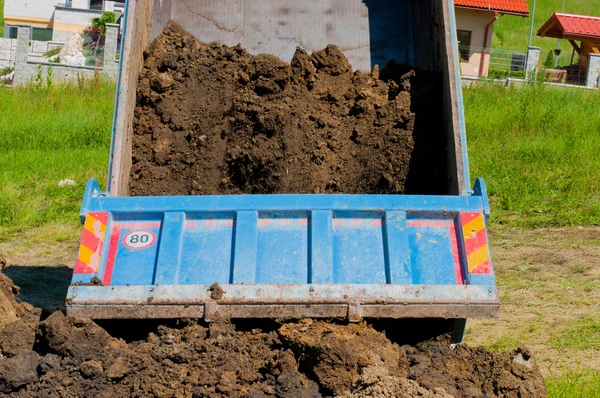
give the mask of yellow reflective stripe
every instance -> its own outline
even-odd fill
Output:
[[[469,272],[471,272],[484,262],[489,259],[489,248],[487,243],[476,250],[469,254],[467,258],[469,267]]]
[[[96,233],[94,226],[97,223],[100,227],[100,231],[103,235],[104,234],[106,230],[106,225],[92,216],[88,214],[85,221],[84,225],[84,229],[88,230],[90,232],[95,235]]]
[[[477,233],[485,228],[485,224],[484,222],[483,215],[480,214],[480,215],[475,218],[463,226],[463,230],[464,238],[467,239],[472,237],[472,235]]]
[[[80,247],[78,259],[84,263],[88,265],[91,263],[91,256],[95,254],[95,252],[90,249],[86,246],[82,245],[80,245]]]

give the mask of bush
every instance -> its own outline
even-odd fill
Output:
[[[493,79],[505,79],[510,77],[513,78],[519,78],[524,79],[525,77],[525,71],[523,70],[518,71],[498,70],[490,69],[488,72],[488,78]]]
[[[94,56],[90,56],[86,58],[85,65],[88,66],[94,67],[97,66],[98,62],[98,59]]]
[[[3,67],[5,68],[0,68],[0,76],[4,76],[9,74],[13,72],[16,69],[13,67]]]
[[[49,58],[50,58],[59,54],[62,48],[63,47],[56,47],[56,48],[49,50],[45,53],[43,55],[44,57]]]

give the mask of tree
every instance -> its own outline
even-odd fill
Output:
[[[116,14],[113,12],[103,12],[103,13],[100,17],[94,18],[93,17],[92,23],[92,27],[99,28],[103,36],[107,35],[106,34],[106,26],[107,24],[111,24],[116,22]]]
[[[554,67],[554,58],[555,58],[553,50],[550,50],[545,61],[544,66],[545,68],[549,69]]]

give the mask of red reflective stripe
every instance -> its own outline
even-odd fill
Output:
[[[465,248],[467,255],[471,254],[474,251],[478,249],[482,246],[488,243],[487,238],[486,230],[484,229],[478,232],[473,236],[465,239]]]
[[[416,227],[445,227],[449,228],[454,227],[454,225],[453,221],[441,220],[433,220],[419,221],[413,220],[415,221],[407,221],[407,226]]]
[[[98,249],[101,243],[102,243],[102,239],[96,237],[93,233],[88,230],[84,228],[83,230],[80,244],[85,246],[94,252],[98,252]]]
[[[90,267],[86,264],[80,260],[78,259],[75,266],[74,273],[77,274],[94,274],[95,270]]]
[[[269,225],[269,221],[265,219],[261,219],[258,221],[258,225],[261,226],[267,226]]]
[[[474,269],[471,273],[472,274],[481,274],[488,275],[492,273],[491,265],[491,261],[488,259]]]
[[[120,228],[114,226],[113,228],[109,245],[108,255],[102,281],[104,285],[110,285],[114,268],[116,257],[120,236]]]
[[[476,218],[482,214],[480,213],[474,212],[476,213],[460,213],[461,224],[464,226],[465,225]]]
[[[113,224],[115,226],[123,229],[128,228],[126,229],[135,228],[160,228],[162,223],[158,222],[117,222]]]
[[[97,220],[98,220],[105,225],[108,223],[108,212],[90,212],[92,213],[87,213],[90,215]]]
[[[460,260],[456,230],[454,223],[450,227],[450,232],[451,248],[454,261],[454,267],[456,278],[457,284],[462,285],[464,279],[461,265]]]

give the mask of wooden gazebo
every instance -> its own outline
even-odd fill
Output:
[[[588,54],[600,54],[600,17],[582,15],[559,13],[554,13],[550,18],[539,30],[537,36],[544,37],[562,39],[568,40],[573,47],[573,52],[571,58],[571,64],[572,66],[575,52],[579,55],[579,60],[578,67],[580,76],[584,75],[587,71],[588,67]]]

